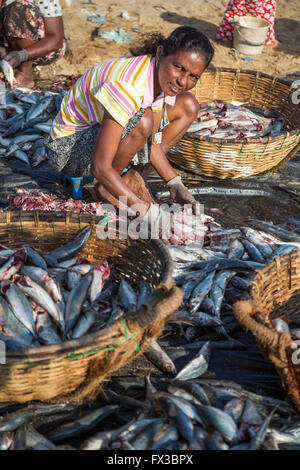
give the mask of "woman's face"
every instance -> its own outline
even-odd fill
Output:
[[[162,46],[159,46],[157,50],[156,59],[157,69],[156,67],[155,86],[155,95],[163,92],[168,95],[173,96],[177,95],[182,92],[187,91],[194,87],[196,84],[198,79],[205,69],[206,65],[206,57],[196,52],[187,51],[182,49],[175,53],[164,57],[162,55]]]

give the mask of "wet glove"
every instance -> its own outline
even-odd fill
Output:
[[[193,211],[196,212],[196,208],[200,205],[189,191],[184,185],[181,180],[181,178],[179,175],[172,179],[168,182],[166,184],[170,191],[170,195],[172,200],[177,203],[182,204],[191,204],[193,207]]]
[[[20,64],[28,60],[28,55],[26,50],[24,49],[23,49],[19,51],[13,51],[9,52],[6,56],[2,57],[5,58],[3,59],[10,63],[13,68],[15,68],[19,67]]]

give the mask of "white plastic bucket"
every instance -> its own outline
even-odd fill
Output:
[[[240,52],[244,54],[251,55],[256,55],[261,53],[263,49],[264,44],[268,42],[271,32],[270,24],[267,21],[256,17],[246,16],[235,19],[237,20],[234,23],[234,34],[233,47]]]

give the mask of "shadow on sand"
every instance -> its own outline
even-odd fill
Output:
[[[174,12],[166,11],[161,14],[161,18],[168,22],[173,23],[177,25],[185,25],[194,27],[198,29],[202,32],[211,40],[216,40],[217,26],[207,21],[188,17],[183,16]]]

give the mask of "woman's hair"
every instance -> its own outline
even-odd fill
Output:
[[[156,52],[158,46],[162,45],[163,47],[162,55],[165,56],[176,53],[179,49],[198,53],[198,54],[206,57],[206,67],[209,65],[214,55],[214,49],[206,36],[196,28],[187,26],[177,27],[166,39],[161,33],[149,33],[140,45],[135,48],[131,48],[130,51],[134,56],[145,55],[150,55],[155,56]]]

